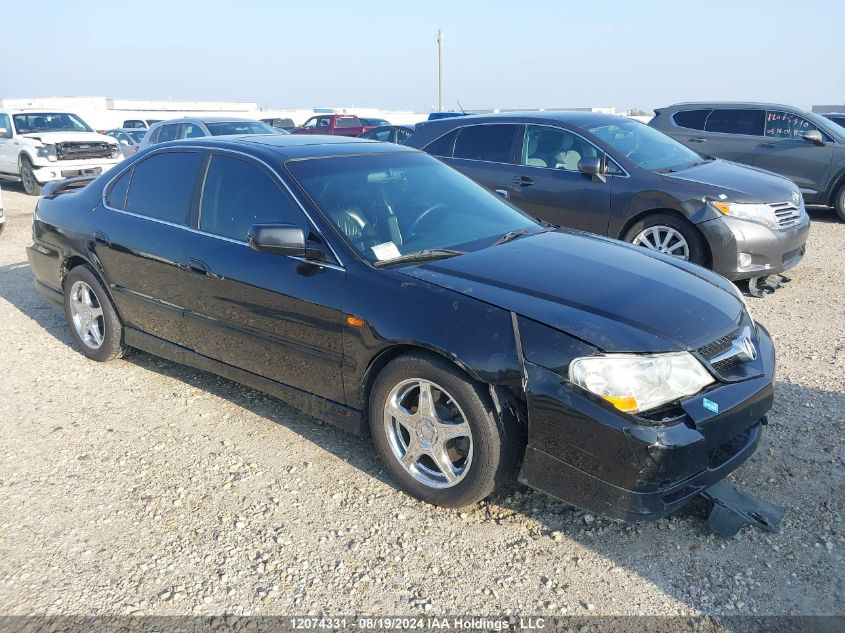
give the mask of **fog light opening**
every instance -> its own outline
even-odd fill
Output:
[[[739,253],[738,261],[739,267],[744,268],[750,266],[752,263],[752,255],[748,253]]]

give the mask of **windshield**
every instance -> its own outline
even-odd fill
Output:
[[[702,161],[701,156],[658,130],[634,120],[620,120],[614,123],[593,126],[585,128],[636,165],[652,171],[675,171],[689,167]]]
[[[38,132],[92,132],[93,130],[76,115],[68,113],[26,113],[13,115],[14,124],[18,134],[24,134]]]
[[[147,131],[146,129],[140,129],[136,130],[126,130],[126,134],[128,134],[136,143],[140,143]]]
[[[276,134],[277,132],[271,127],[264,123],[257,121],[233,121],[229,122],[210,122],[206,123],[210,133],[212,136],[231,135],[256,134]]]
[[[472,250],[486,246],[510,231],[542,229],[537,222],[498,197],[436,159],[421,153],[401,153],[290,161],[286,167],[314,202],[361,257],[370,262],[384,261],[428,249]]]

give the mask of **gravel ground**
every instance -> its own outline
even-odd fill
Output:
[[[3,183],[8,226],[0,238],[0,578],[0,614],[355,614],[828,614],[844,614],[843,466],[845,414],[845,260],[845,227],[827,210],[814,211],[809,253],[788,286],[766,299],[749,299],[754,316],[772,331],[779,355],[777,398],[760,450],[732,479],[738,486],[788,508],[778,535],[747,527],[734,539],[717,538],[706,529],[703,504],[695,504],[664,520],[635,527],[598,518],[516,485],[484,503],[461,512],[434,508],[408,497],[393,487],[369,443],[322,424],[272,398],[217,377],[139,353],[106,365],[89,361],[72,349],[62,311],[37,295],[25,254],[35,201],[14,184]]]

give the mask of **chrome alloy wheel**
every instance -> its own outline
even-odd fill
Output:
[[[632,243],[653,250],[685,260],[689,260],[689,246],[685,238],[675,229],[669,226],[663,225],[656,225],[643,230],[633,239]]]
[[[432,488],[448,488],[456,485],[465,477],[472,463],[473,449],[471,429],[462,410],[453,397],[440,386],[427,380],[414,378],[400,382],[391,390],[384,407],[384,427],[392,453],[402,467],[417,481]]]
[[[71,287],[69,303],[73,324],[77,333],[84,344],[91,349],[99,349],[104,342],[104,321],[102,308],[92,288],[85,281],[78,280]]]

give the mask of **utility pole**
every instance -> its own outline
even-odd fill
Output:
[[[444,39],[442,30],[438,29],[436,33],[437,50],[438,60],[438,111],[443,112],[443,85],[442,62],[442,44]]]

